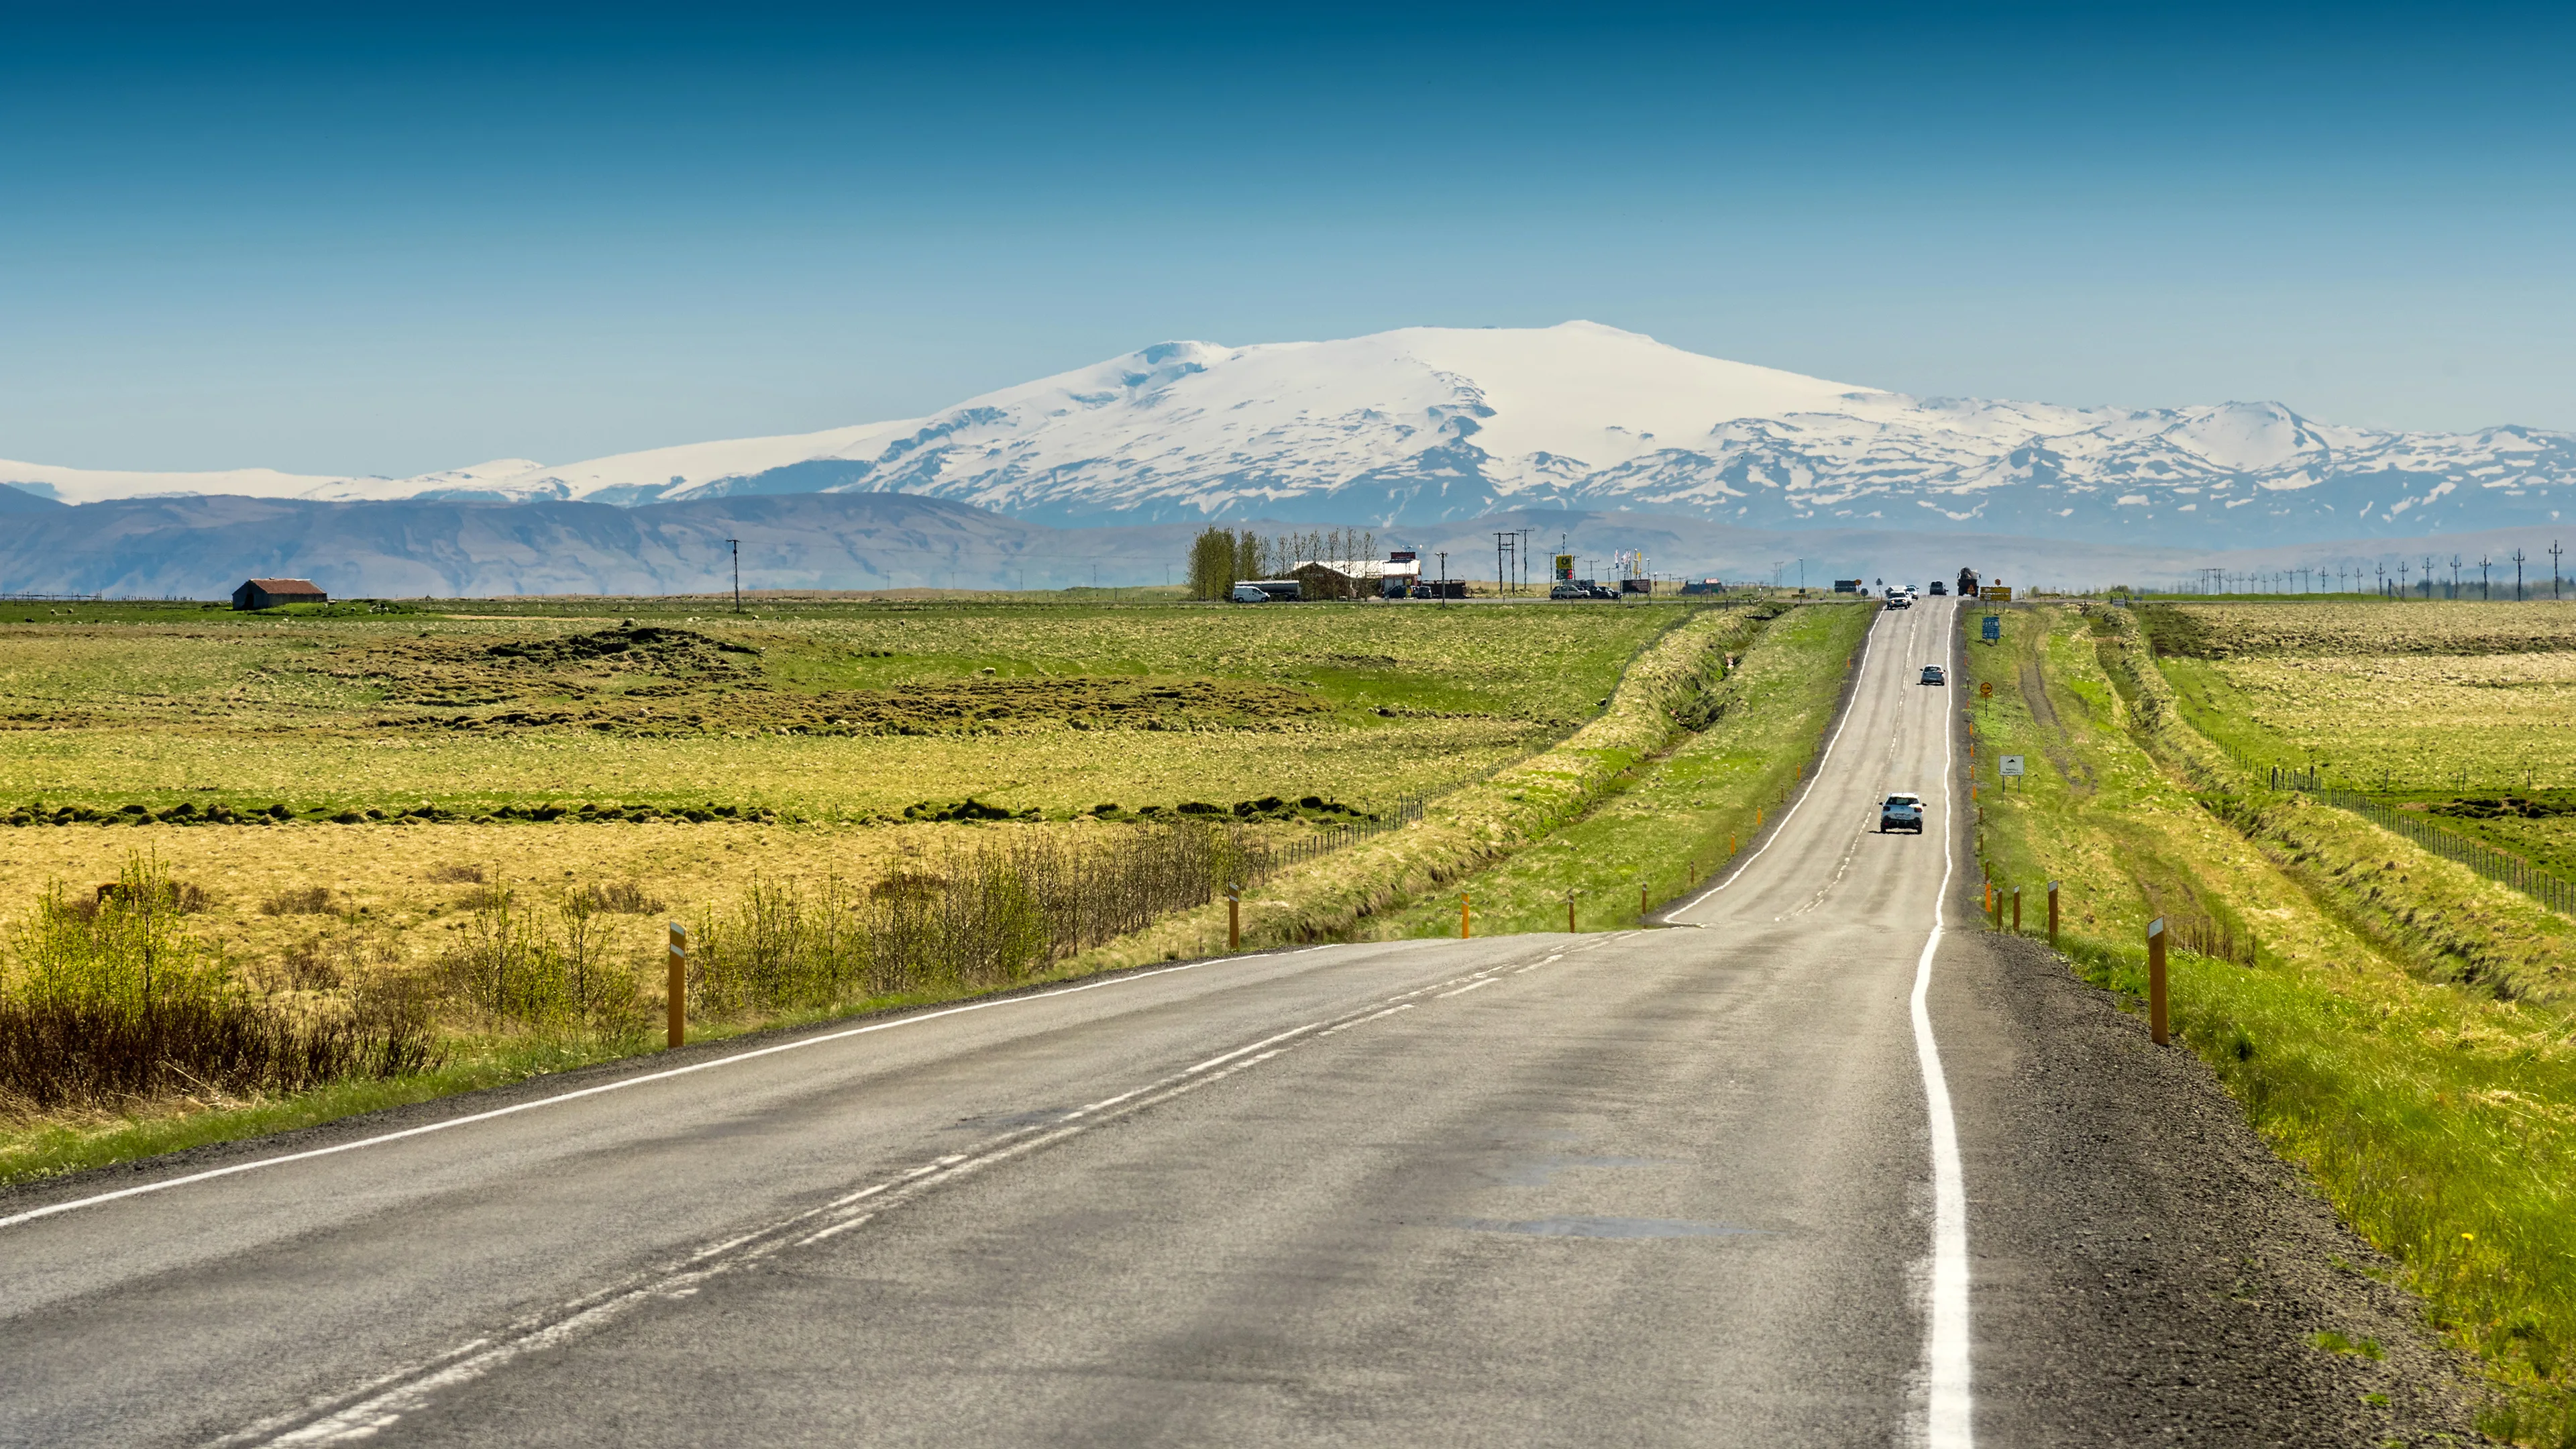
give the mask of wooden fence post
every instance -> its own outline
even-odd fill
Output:
[[[2167,963],[2166,922],[2160,915],[2148,924],[2149,1023],[2151,1038],[2156,1045],[2163,1046],[2169,1042],[2167,999]]]
[[[1240,886],[1229,886],[1227,894],[1229,913],[1229,952],[1239,952],[1241,939],[1240,920]]]
[[[1640,889],[1640,914],[1642,918],[1649,910],[1649,896],[1648,887],[1641,882]]]
[[[2047,885],[2048,923],[2048,940],[2053,949],[2057,944],[2060,920],[2059,905],[2059,881],[2051,880]]]
[[[687,1016],[687,932],[683,924],[671,922],[668,933],[667,1011],[667,1048],[677,1048],[685,1045]]]
[[[2012,919],[2013,923],[2012,928],[2014,934],[2019,935],[2022,929],[2021,918],[2021,887],[2015,886],[2011,890]]]
[[[1576,892],[1570,889],[1567,898],[1567,908],[1568,934],[1577,933],[1576,914]]]

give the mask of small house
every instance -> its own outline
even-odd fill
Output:
[[[319,604],[328,602],[328,594],[307,579],[249,579],[232,592],[232,608],[238,611],[261,610],[289,604]]]
[[[1421,566],[1417,553],[1401,550],[1393,552],[1388,560],[1358,559],[1298,560],[1291,565],[1287,575],[1303,582],[1306,599],[1403,598],[1421,577]]]

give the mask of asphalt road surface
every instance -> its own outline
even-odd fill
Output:
[[[1959,691],[1916,683],[1922,663],[1952,663],[1947,604],[1882,615],[1823,769],[1736,874],[1671,912],[1672,929],[1313,948],[1152,970],[1036,994],[683,1054],[0,1197],[0,1440],[24,1444],[1783,1445],[2166,1442],[2177,1335],[2218,1332],[2096,1302],[2091,1233],[2162,1190],[2165,1153],[2097,1150],[2096,1120],[2034,1120],[2034,1032],[2034,994],[2075,989],[2002,975],[1995,943],[1935,924],[1964,898],[1949,753]],[[2309,1417],[2242,1442],[2337,1442],[2352,1398],[2329,1376]],[[1923,836],[1876,834],[1877,799],[1898,788],[1927,798]],[[2195,1214],[2232,1214],[2230,1194],[2292,1192],[2238,1169]],[[2134,1036],[2107,1007],[2086,1018],[2112,1061]],[[2318,1320],[2295,1303],[2244,1364]],[[2196,1441],[2232,1442],[2223,1403]]]

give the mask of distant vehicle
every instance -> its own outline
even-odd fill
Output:
[[[1885,601],[1886,607],[1893,609],[1901,609],[1910,607],[1912,601],[1907,594],[1900,590],[1891,590]]]
[[[1900,793],[1887,796],[1881,808],[1880,832],[1908,831],[1920,835],[1923,829],[1923,806],[1919,795]]]
[[[1946,675],[1942,666],[1928,665],[1922,668],[1919,682],[1923,685],[1946,686]]]
[[[1941,581],[1935,580],[1928,585],[1929,594],[1937,597],[1946,595],[1946,587]]]
[[[1231,591],[1230,598],[1233,603],[1263,603],[1269,601],[1270,595],[1257,585],[1249,583],[1237,583]]]
[[[1552,587],[1549,596],[1551,600],[1577,600],[1589,598],[1590,594],[1584,587],[1568,582],[1560,582]]]
[[[1620,590],[1596,583],[1588,586],[1587,598],[1617,601],[1621,596]]]

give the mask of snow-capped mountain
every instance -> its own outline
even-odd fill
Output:
[[[327,500],[583,500],[627,505],[755,494],[897,491],[963,501],[1055,525],[1239,518],[1429,524],[1510,508],[1634,509],[1756,526],[1980,529],[2108,541],[2202,543],[2408,535],[2553,522],[2576,480],[2576,435],[2505,426],[2456,435],[2381,432],[2314,422],[2272,402],[2145,410],[1912,397],[1701,356],[1603,325],[1571,322],[1547,329],[1406,329],[1339,341],[1231,347],[1178,341],[966,401],[934,415],[803,435],[693,444],[549,467],[514,458],[403,480],[307,478],[261,471],[184,475],[110,474],[0,462],[0,480],[66,503],[173,493],[234,493]]]

